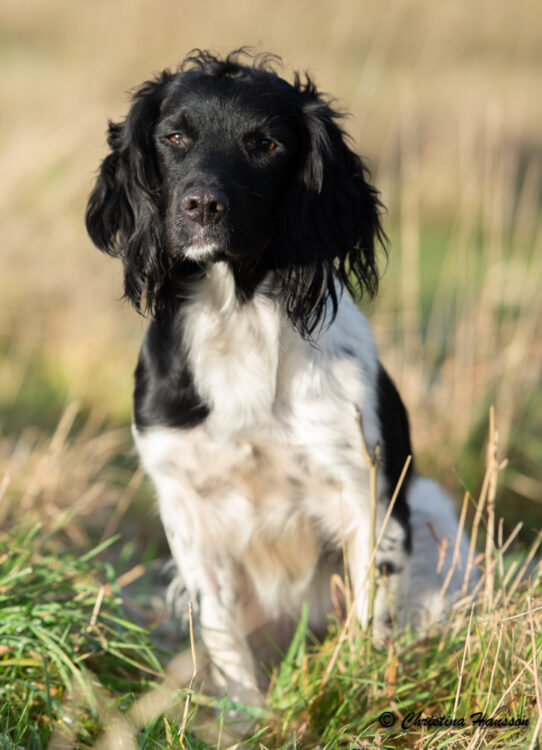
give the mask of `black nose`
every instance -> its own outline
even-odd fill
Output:
[[[181,201],[181,205],[185,213],[194,221],[203,226],[207,224],[215,223],[221,220],[228,211],[229,207],[229,203],[227,195],[222,191],[216,188],[210,187],[195,187],[186,191],[183,196]]]

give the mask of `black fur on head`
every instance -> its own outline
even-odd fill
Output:
[[[310,334],[319,323],[327,301],[331,301],[333,317],[337,308],[336,278],[356,297],[366,291],[372,297],[378,290],[378,275],[375,246],[378,241],[385,250],[386,238],[380,223],[381,204],[377,192],[367,180],[368,172],[361,160],[348,146],[346,135],[336,122],[342,117],[316,88],[307,75],[303,83],[297,74],[293,84],[300,97],[304,138],[299,174],[293,182],[285,200],[280,247],[294,262],[286,265],[286,306],[290,316],[303,334]]]
[[[360,158],[351,150],[337,121],[341,116],[308,78],[296,77],[290,85],[272,70],[276,58],[264,55],[241,64],[242,49],[223,58],[195,49],[174,74],[167,70],[135,91],[130,112],[122,123],[110,123],[108,141],[111,152],[103,161],[85,216],[90,237],[100,249],[124,260],[125,293],[138,310],[147,310],[156,318],[169,314],[183,278],[205,273],[209,264],[223,259],[232,266],[242,299],[271,270],[291,321],[303,336],[309,336],[321,320],[328,301],[334,317],[338,303],[337,280],[354,294],[377,292],[378,280],[374,242],[384,240],[379,217],[381,205]]]
[[[89,235],[98,248],[123,260],[125,277],[125,294],[139,311],[143,304],[151,311],[158,313],[161,306],[160,300],[167,274],[167,261],[162,249],[162,232],[161,187],[152,135],[155,124],[159,117],[163,93],[172,76],[167,70],[158,79],[145,83],[135,91],[131,110],[123,123],[109,122],[107,142],[111,152],[102,163],[95,186],[89,198],[86,214],[86,224]]]

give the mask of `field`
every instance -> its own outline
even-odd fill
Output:
[[[283,57],[285,77],[304,69],[352,115],[345,123],[360,153],[366,158],[388,211],[383,220],[391,243],[377,300],[363,306],[375,331],[382,360],[395,379],[410,412],[418,465],[465,502],[467,526],[477,525],[477,546],[485,572],[479,608],[457,607],[449,621],[420,638],[406,634],[380,652],[337,622],[322,647],[305,652],[303,631],[273,683],[269,706],[241,747],[473,747],[537,747],[542,711],[540,672],[542,589],[535,565],[542,518],[542,48],[542,8],[535,0],[432,3],[427,0],[233,1],[229,4],[126,0],[63,3],[59,0],[3,0],[0,9],[1,206],[0,429],[0,748],[94,747],[102,726],[124,726],[117,748],[206,747],[227,746],[227,711],[224,706],[212,739],[198,727],[205,715],[204,699],[194,695],[184,722],[186,691],[175,689],[176,712],[165,712],[173,691],[163,688],[155,710],[135,716],[134,702],[152,688],[180,645],[179,633],[167,617],[163,596],[166,546],[153,509],[152,493],[136,464],[129,432],[132,373],[145,322],[121,300],[121,268],[93,248],[84,231],[84,205],[105,146],[105,123],[126,113],[129,88],[165,67],[174,67],[193,46],[226,51],[248,44]],[[419,722],[407,730],[381,728],[377,718],[386,710],[400,718],[423,710],[429,716],[500,712],[530,719],[524,729],[431,728]]]

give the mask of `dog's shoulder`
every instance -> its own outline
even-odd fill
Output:
[[[149,325],[140,350],[135,376],[133,420],[137,429],[141,430],[160,425],[173,428],[193,428],[205,420],[209,413],[209,408],[197,390],[182,330],[182,316],[179,307],[175,313],[160,321],[153,320]]]

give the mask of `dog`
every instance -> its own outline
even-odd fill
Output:
[[[442,582],[448,577],[448,595],[461,589],[467,551],[452,502],[438,484],[417,474],[413,463],[407,412],[393,383],[380,362],[370,326],[353,299],[378,291],[377,253],[387,242],[381,226],[382,205],[363,162],[350,146],[335,108],[306,75],[287,82],[275,72],[276,58],[248,56],[242,49],[223,58],[195,49],[174,73],[167,70],[135,90],[127,118],[108,127],[109,149],[88,202],[86,227],[97,248],[123,261],[125,294],[138,311],[151,317],[135,373],[133,432],[142,465],[155,486],[161,517],[178,572],[197,613],[202,640],[212,665],[214,683],[236,702],[261,702],[262,664],[269,660],[269,640],[286,648],[303,602],[309,602],[309,629],[322,637],[335,602],[329,580],[347,569],[355,614],[363,625],[372,617],[373,631],[388,632],[394,623],[428,623],[443,612]],[[376,477],[376,551],[371,551],[371,470]],[[372,606],[369,579],[374,564],[382,580]]]

